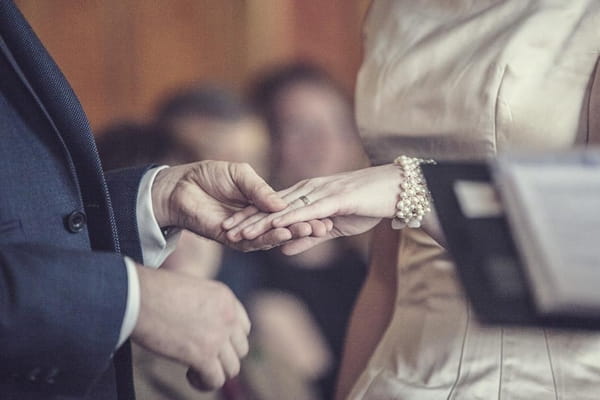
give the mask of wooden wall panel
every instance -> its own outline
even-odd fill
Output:
[[[170,89],[195,81],[221,82],[233,88],[241,88],[260,69],[279,62],[306,57],[325,67],[348,88],[352,89],[360,58],[360,23],[369,0],[84,0],[16,0],[19,6],[60,66],[78,94],[93,126],[99,129],[115,119],[130,118],[140,119],[149,116],[158,98]]]
[[[354,74],[360,62],[360,53],[357,49],[357,43],[360,43],[359,29],[354,29],[355,19],[355,10],[352,6],[348,6],[348,0],[330,0],[320,2],[302,1],[294,2],[295,13],[295,26],[293,42],[296,47],[296,52],[299,57],[309,59],[319,63],[334,75],[340,77],[346,86],[351,86],[354,80]]]
[[[111,112],[109,105],[104,101],[109,93],[109,77],[106,73],[108,67],[106,55],[107,45],[107,32],[110,26],[105,3],[101,1],[77,2],[70,0],[55,0],[51,1],[19,1],[20,7],[67,77],[78,94],[85,94],[85,108],[91,121],[97,121]]]
[[[136,111],[141,112],[151,106],[152,100],[169,88],[180,86],[191,81],[206,80],[227,82],[235,84],[239,83],[243,62],[239,56],[242,42],[239,32],[243,16],[232,2],[218,2],[207,0],[189,0],[173,2],[165,0],[152,2],[152,7],[147,6],[148,2],[144,0],[136,0],[137,11],[133,13],[134,29],[133,64],[137,98]]]

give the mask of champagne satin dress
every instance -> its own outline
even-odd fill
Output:
[[[369,11],[364,29],[365,57],[357,82],[357,120],[367,149],[374,163],[387,163],[400,154],[441,159],[481,158],[512,149],[541,150],[561,149],[585,144],[587,136],[587,102],[591,77],[600,53],[600,0],[376,0]],[[397,265],[398,283],[393,317],[369,363],[350,394],[351,399],[408,399],[427,400],[454,399],[477,400],[600,399],[600,334],[537,329],[487,327],[479,324],[468,305],[447,252],[421,230],[405,228],[401,235]]]

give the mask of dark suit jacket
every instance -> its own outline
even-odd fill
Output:
[[[127,170],[103,176],[92,134],[85,115],[70,86],[11,0],[0,0],[0,399],[117,399],[133,399],[129,346],[125,345],[113,356],[125,309],[127,294],[127,278],[121,251],[139,260],[141,255],[135,218],[136,189],[145,169]]]

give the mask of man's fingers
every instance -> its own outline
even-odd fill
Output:
[[[237,212],[223,222],[222,227],[225,230],[229,230],[235,227],[240,223],[259,212],[258,208],[254,206],[248,206],[242,210]]]
[[[223,371],[225,375],[226,379],[230,379],[238,375],[240,370],[240,359],[236,351],[231,342],[227,342],[221,349],[219,356],[219,360]]]
[[[251,200],[254,205],[261,210],[269,212],[275,212],[284,209],[287,205],[285,202],[247,163],[240,164],[231,164],[231,175],[235,183],[245,197]]]
[[[189,382],[192,386],[198,390],[205,391],[211,391],[220,388],[225,383],[226,377],[222,367],[219,361],[215,359],[211,361],[208,365],[201,365],[189,368],[186,375]]]
[[[251,323],[246,311],[242,304],[238,301],[236,299],[236,306],[238,314],[238,317],[240,321],[242,327],[242,331],[244,332],[246,336],[249,335],[251,328]]]
[[[315,246],[332,238],[330,235],[320,237],[315,237],[311,236],[298,239],[290,241],[282,246],[281,249],[282,253],[289,256],[298,254],[303,252]]]
[[[271,230],[255,239],[250,241],[244,241],[234,244],[237,249],[244,251],[267,250],[280,245],[285,242],[290,241],[293,237],[291,231],[286,228],[277,228]]]
[[[248,353],[249,349],[249,345],[247,337],[244,333],[238,330],[232,334],[230,340],[231,344],[235,350],[237,355],[240,359],[245,357]]]
[[[328,230],[324,222],[320,220],[310,220],[312,221],[308,221],[308,223],[311,227],[311,235],[317,237],[325,236],[328,231]]]
[[[288,227],[288,228],[292,233],[293,238],[300,238],[304,237],[309,236],[312,234],[312,228],[310,223],[304,222],[299,222]]]

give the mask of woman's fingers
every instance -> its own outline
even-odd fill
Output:
[[[224,221],[223,220],[222,227],[225,230],[229,230],[235,227],[240,223],[259,212],[258,208],[255,206],[248,206],[242,210],[235,213]]]
[[[309,236],[323,236],[333,229],[333,223],[330,218],[333,202],[326,202],[316,207],[320,199],[317,193],[308,192],[309,188],[305,185],[298,184],[277,193],[289,204],[285,210],[269,214],[258,211],[255,207],[249,207],[235,214],[223,223],[224,228],[228,226],[227,239],[235,244],[243,240],[250,241],[256,241],[275,228],[287,227],[290,231],[293,239]],[[275,220],[279,221],[277,226],[273,225]],[[290,222],[286,224],[280,221]]]
[[[272,228],[271,223],[273,218],[294,206],[292,201],[299,196],[291,189],[278,193],[281,198],[288,203],[288,208],[277,213],[264,213],[256,209],[245,211],[250,207],[235,214],[223,223],[230,227],[226,237],[233,242],[238,242],[245,239],[252,240],[263,234]],[[234,220],[234,223],[229,223],[230,220]],[[249,227],[253,228],[249,230],[244,230]]]
[[[332,217],[339,212],[336,202],[326,198],[325,199],[313,201],[309,199],[308,204],[303,207],[299,207],[292,209],[287,209],[279,213],[273,214],[272,227],[284,227],[302,221],[307,221],[318,220]]]
[[[244,237],[241,232],[247,227],[252,226],[266,218],[272,214],[261,212],[257,212],[244,220],[240,222],[233,228],[227,232],[227,237],[231,242],[236,242],[240,241],[244,239],[253,239],[259,236],[259,234],[252,238]],[[263,232],[262,233],[266,232],[266,230]]]
[[[293,235],[289,229],[285,228],[275,228],[252,240],[239,241],[232,244],[233,247],[239,250],[244,251],[267,250],[280,245],[294,238]]]
[[[301,199],[306,196],[302,195],[295,200],[290,202],[288,208],[282,211],[275,213],[262,215],[262,218],[259,218],[259,214],[250,218],[235,228],[234,237],[240,237],[247,240],[252,240],[267,232],[273,228],[273,220],[295,209],[303,207],[306,203]],[[294,223],[305,222],[308,220],[298,220],[288,225],[293,225]],[[303,233],[305,228],[301,228],[298,233]],[[304,234],[299,237],[306,236]]]
[[[256,206],[252,205],[247,207],[242,210],[235,213],[224,221],[223,220],[222,228],[225,230],[231,230],[236,227],[243,222],[248,218],[260,212],[260,210]],[[290,194],[297,190],[300,184],[298,183],[288,188],[283,190],[276,193],[278,197],[289,203],[290,198],[293,200],[297,197],[291,197]]]
[[[283,245],[293,240],[310,236],[317,237],[323,237],[328,235],[333,229],[333,223],[331,219],[327,218],[322,220],[313,220],[306,222],[302,222],[296,223],[284,228],[270,228],[266,232],[251,240],[240,241],[235,247],[243,251],[266,250]]]
[[[262,213],[256,206],[252,205],[247,207],[242,210],[235,213],[224,221],[221,226],[224,230],[228,231],[227,238],[234,243],[244,239],[241,233],[244,228],[256,223],[262,218],[272,214],[266,213]],[[310,191],[310,187],[304,181],[296,184],[286,189],[280,191],[276,193],[278,197],[288,204],[288,209],[291,203],[298,199],[307,192]],[[257,237],[256,233],[252,236]],[[263,233],[265,232],[263,228]]]

